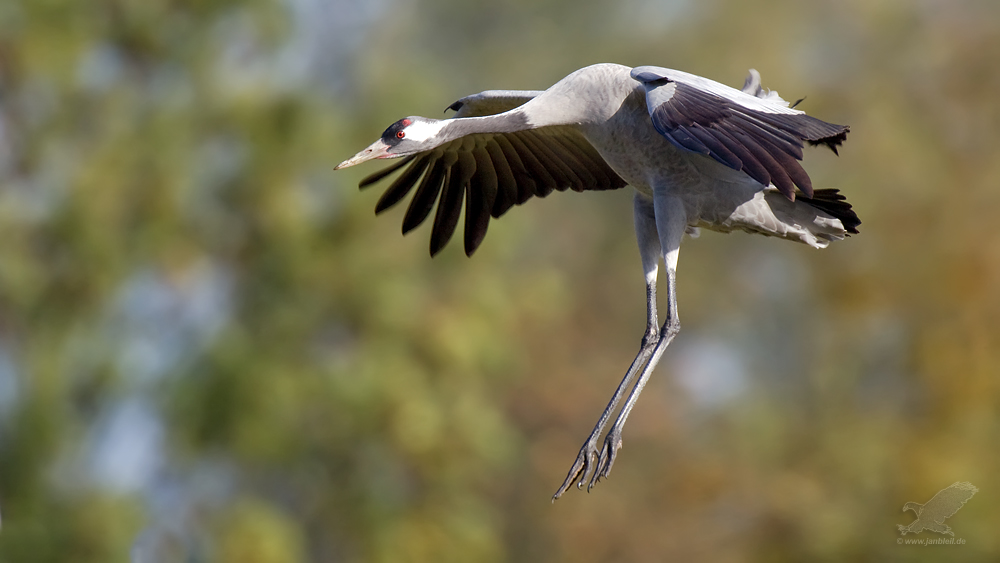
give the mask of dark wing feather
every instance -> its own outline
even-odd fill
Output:
[[[416,155],[411,155],[411,156],[400,159],[399,162],[378,171],[362,179],[359,183],[359,188],[362,189],[379,181],[413,161]]]
[[[526,154],[524,159],[507,135],[498,135],[493,139],[500,148],[505,158],[509,163],[514,176],[516,189],[512,195],[514,204],[519,205],[523,204],[535,194],[547,193],[544,188],[544,184],[539,188],[539,182],[544,182],[544,178],[533,176],[525,164]]]
[[[481,243],[487,232],[492,207],[496,198],[498,187],[497,173],[489,156],[484,147],[478,143],[472,154],[476,162],[475,176],[465,185],[466,193],[464,247],[466,254],[471,254]]]
[[[436,217],[433,225],[430,243],[430,253],[433,257],[441,250],[453,234],[458,222],[465,194],[465,187],[476,171],[476,162],[471,150],[463,150],[456,153],[457,159],[447,172],[444,188],[438,203]]]
[[[544,197],[553,191],[570,189],[576,191],[618,189],[626,185],[578,130],[571,126],[554,126],[507,133],[471,134],[427,152],[414,155],[411,161],[392,165],[388,172],[380,171],[366,178],[366,185],[377,182],[408,165],[389,187],[379,201],[376,211],[380,212],[397,203],[417,185],[416,191],[404,217],[403,228],[404,235],[427,219],[436,201],[437,207],[432,228],[430,249],[432,256],[441,250],[454,233],[463,205],[465,209],[464,245],[466,254],[471,256],[485,237],[490,217],[499,217],[514,205],[519,205],[534,197]]]
[[[518,189],[518,180],[502,149],[495,139],[487,139],[486,144],[487,154],[496,172],[497,182],[497,193],[490,213],[493,218],[498,218],[517,203],[516,196]]]
[[[430,158],[423,158],[416,161],[399,176],[386,190],[380,198],[376,205],[375,213],[378,214],[399,202],[412,188],[415,183],[425,171],[430,161]],[[387,168],[390,174],[400,168],[397,166]],[[380,180],[387,175],[381,175],[376,181]],[[370,176],[364,180],[369,180]]]
[[[429,214],[438,196],[448,168],[458,159],[455,153],[445,153],[439,149],[430,152],[429,170],[425,174],[405,214],[401,230],[404,235],[422,223]],[[452,154],[451,163],[445,164],[444,154]]]
[[[655,72],[644,66],[642,71],[633,72],[634,77],[645,85],[647,96],[647,103],[653,125],[662,135],[679,148],[707,156],[728,167],[743,171],[765,187],[773,183],[788,199],[794,199],[796,185],[808,198],[813,195],[813,189],[809,177],[799,163],[804,143],[812,145],[824,144],[834,151],[846,138],[849,127],[825,122],[802,113],[783,108],[768,112],[767,99],[744,104],[739,101],[744,94],[735,90],[732,99],[717,93],[722,85],[674,71]]]

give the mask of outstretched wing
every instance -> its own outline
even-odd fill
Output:
[[[514,205],[521,205],[533,196],[544,197],[554,190],[605,190],[623,188],[625,184],[575,126],[550,126],[507,133],[477,133],[466,135],[431,150],[408,157],[363,179],[359,187],[369,186],[404,168],[403,172],[390,184],[376,205],[377,214],[396,204],[416,186],[416,190],[404,217],[402,229],[404,234],[424,222],[437,201],[430,243],[430,252],[432,256],[441,250],[454,233],[464,202],[465,212],[464,248],[470,257],[485,237],[490,219],[499,217]],[[456,101],[449,109],[457,109],[456,117],[475,117],[500,113],[515,108],[534,97],[538,92],[488,91]]]
[[[677,147],[708,156],[729,167],[743,171],[765,187],[772,184],[790,199],[794,199],[795,185],[808,197],[812,197],[813,191],[810,179],[799,163],[804,142],[814,145],[824,144],[836,153],[838,147],[845,139],[850,127],[824,122],[792,108],[774,93],[764,93],[759,85],[759,77],[752,72],[742,92],[714,81],[679,71],[643,65],[632,70],[631,76],[645,87],[647,104],[654,127]]]
[[[924,505],[922,513],[931,515],[934,520],[940,522],[944,519],[952,516],[979,490],[969,482],[957,482],[940,491],[930,500]]]

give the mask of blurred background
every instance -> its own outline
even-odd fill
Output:
[[[653,0],[471,2],[464,0],[5,0],[0,6],[0,562],[719,561],[983,561],[1000,559],[1000,236],[994,224],[1000,205],[1000,3],[990,0],[657,1]],[[760,69],[765,85],[821,119],[853,127],[839,158],[816,148],[805,157],[815,185],[842,188],[863,220],[860,234],[822,251],[770,238],[707,233],[684,244],[679,267],[680,332],[633,412],[613,475],[588,495],[573,489],[554,505],[549,501],[633,356],[645,325],[643,284],[632,225],[630,192],[557,194],[509,211],[470,261],[455,240],[433,261],[428,256],[429,225],[400,237],[401,208],[373,217],[379,189],[358,192],[356,182],[379,166],[332,171],[403,115],[437,116],[458,97],[488,89],[544,89],[573,70],[595,62],[671,66],[740,87],[749,67]],[[964,546],[898,546],[903,503],[924,502],[955,481],[970,481],[981,490],[949,523]]]

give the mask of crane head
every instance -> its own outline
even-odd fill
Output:
[[[411,116],[399,120],[388,127],[379,139],[353,157],[336,166],[334,170],[353,166],[374,159],[396,158],[424,151],[434,147],[441,143],[442,139],[438,138],[438,134],[446,123],[443,121]]]

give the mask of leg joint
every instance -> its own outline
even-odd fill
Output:
[[[656,344],[660,337],[660,333],[656,330],[654,325],[647,330],[644,334],[641,343],[641,348],[645,349]]]
[[[672,317],[667,320],[664,324],[661,331],[661,338],[671,338],[680,332],[681,327],[680,322],[676,317]]]

